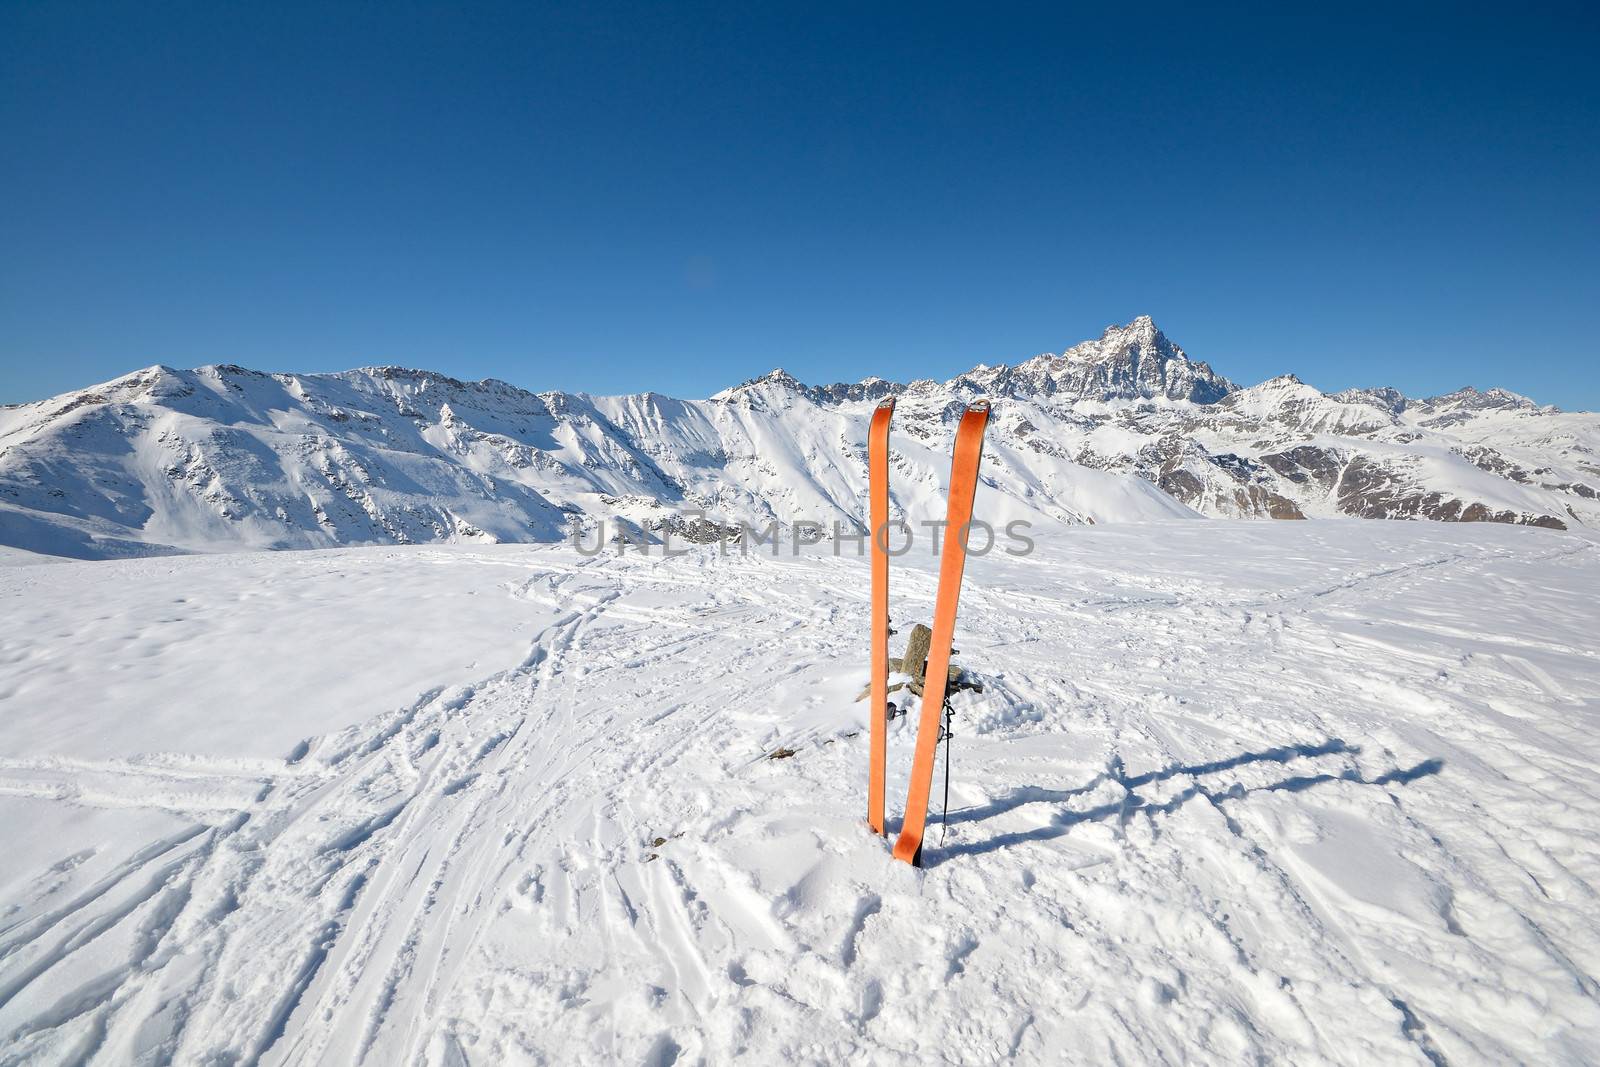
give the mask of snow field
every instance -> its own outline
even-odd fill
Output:
[[[987,692],[958,696],[949,832],[932,816],[925,871],[899,866],[864,828],[866,562],[847,557],[580,557],[567,546],[393,548],[0,568],[0,855],[0,1062],[538,1063],[997,1062],[1585,1063],[1600,1044],[1600,823],[1595,734],[1600,668],[1593,640],[1600,551],[1578,536],[1489,526],[1343,522],[1236,524],[1188,521],[1077,529],[1041,537],[1036,555],[970,561],[956,646]],[[935,562],[919,551],[895,561],[891,611],[900,633],[932,614]],[[890,828],[904,800],[915,716],[891,727]],[[283,685],[282,707],[256,695]]]

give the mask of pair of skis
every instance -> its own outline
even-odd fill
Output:
[[[956,432],[937,595],[912,772],[902,828],[892,853],[898,859],[921,867],[922,850],[961,585],[965,562],[984,434],[989,415],[989,403],[980,400],[966,407]],[[872,546],[870,724],[868,822],[875,833],[885,833],[885,776],[886,772],[889,620],[888,607],[888,441],[895,400],[882,400],[873,416],[869,431],[869,505]]]

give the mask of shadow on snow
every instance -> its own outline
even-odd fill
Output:
[[[1239,782],[1215,792],[1197,781],[1164,802],[1151,803],[1133,791],[1140,787],[1180,776],[1199,777],[1255,763],[1287,763],[1294,759],[1331,755],[1356,755],[1361,749],[1336,738],[1320,743],[1282,746],[1205,763],[1171,766],[1131,776],[1125,774],[1121,758],[1114,755],[1107,769],[1084,786],[1063,791],[1029,786],[990,802],[950,813],[947,825],[981,822],[1031,804],[1062,804],[1091,793],[1109,781],[1121,785],[1125,791],[1120,799],[1084,810],[1059,810],[1047,824],[1025,830],[998,834],[982,840],[929,848],[931,868],[956,857],[985,854],[1027,842],[1044,841],[1063,836],[1076,824],[1116,817],[1123,826],[1136,814],[1155,816],[1173,813],[1195,797],[1203,797],[1220,808],[1222,802],[1241,799],[1252,793],[1299,792],[1325,783],[1348,782],[1372,786],[1401,785],[1441,772],[1445,761],[1431,758],[1408,768],[1395,768],[1368,779],[1353,768],[1341,772],[1291,776],[1268,784],[1248,787]]]

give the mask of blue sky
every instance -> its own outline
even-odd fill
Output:
[[[808,380],[936,376],[1061,348],[1146,312],[1188,351],[1245,384],[1291,370],[1320,388],[1392,384],[1414,395],[1498,384],[1568,407],[1600,409],[1600,179],[1600,21],[1586,6],[1378,7],[1296,16],[1264,4],[1218,16],[1142,5],[1136,17],[1065,6],[715,5],[379,4],[49,3],[11,0],[0,13],[0,403],[34,399],[158,362],[309,371],[391,362],[545,388],[702,395],[779,365]]]

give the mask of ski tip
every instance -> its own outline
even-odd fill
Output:
[[[893,410],[895,406],[895,397],[888,397],[878,401],[877,410]]]
[[[986,399],[977,399],[968,404],[966,410],[977,412],[986,412],[990,410],[990,401]]]

